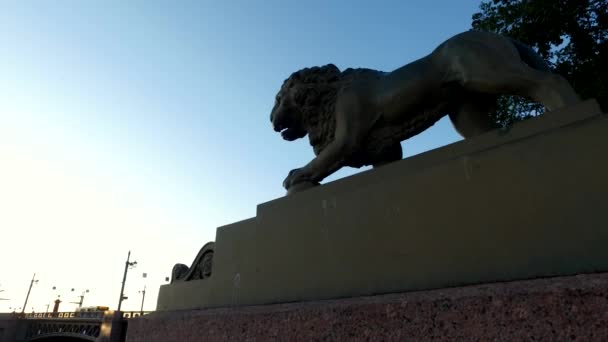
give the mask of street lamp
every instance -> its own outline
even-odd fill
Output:
[[[62,293],[66,294],[64,293],[68,290],[58,289],[57,286],[53,286],[52,289],[52,290],[56,291],[54,290],[58,291],[57,296],[57,300],[56,298],[55,303],[54,312],[59,310],[59,304],[62,302],[60,298]],[[75,288],[70,288],[69,292],[75,292]],[[84,295],[84,291],[81,297],[80,295],[82,302]],[[78,304],[81,302],[71,302],[70,303]],[[85,291],[88,292],[88,290]]]
[[[87,289],[83,291],[82,292],[80,296],[77,296],[81,299],[77,302],[71,302],[69,303],[78,304],[78,307],[81,308],[83,303],[84,298],[86,293],[87,293],[90,291]],[[73,289],[72,290],[73,292]]]
[[[143,315],[143,309],[145,300],[146,290],[146,286],[145,284],[143,290],[137,292],[140,294],[142,294],[142,300],[140,310],[140,315]],[[143,273],[142,276],[142,278],[147,278],[147,273]],[[169,277],[165,277],[165,282],[167,282],[171,279]]]
[[[34,283],[38,283],[39,280],[36,280],[35,277],[36,274],[34,272],[34,274],[31,281],[26,297],[24,305],[23,305],[21,313],[23,314],[27,305],[28,300]]]
[[[126,300],[128,298],[124,296],[124,289],[126,281],[127,274],[129,267],[135,267],[137,263],[137,261],[130,262],[130,256],[131,252],[129,250],[127,259],[125,263],[125,266],[121,288],[120,296],[117,311],[120,311],[122,302],[125,298]]]
[[[140,315],[143,315],[143,308],[145,299],[146,289],[146,285],[144,285],[144,287],[142,291],[139,291],[137,292],[142,294],[142,299],[140,311]]]

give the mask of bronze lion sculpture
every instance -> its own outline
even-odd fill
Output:
[[[368,69],[347,69],[342,72],[332,64],[320,67],[305,68],[292,74],[283,84],[277,95],[270,117],[274,129],[286,140],[291,141],[308,135],[316,157],[303,167],[290,172],[283,184],[289,193],[298,185],[316,184],[343,166],[360,167],[366,165],[379,166],[402,158],[401,142],[427,129],[447,114],[458,133],[466,139],[496,128],[489,116],[499,95],[516,95],[526,97],[541,104],[549,111],[578,102],[579,97],[565,79],[550,72],[547,63],[529,47],[513,39],[488,32],[468,31],[454,36],[441,44],[430,54],[391,72],[384,72]]]

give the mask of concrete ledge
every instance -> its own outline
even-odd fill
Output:
[[[127,342],[185,341],[438,341],[608,341],[608,273],[490,284],[436,290],[347,299],[248,307],[164,312],[158,312],[129,321]]]
[[[608,118],[602,114],[593,100],[514,125],[508,132],[496,131],[333,182],[296,194],[259,205],[256,217],[218,228],[211,278],[161,286],[156,310],[172,310],[265,304],[340,298],[457,286],[480,283],[608,271],[608,156]]]

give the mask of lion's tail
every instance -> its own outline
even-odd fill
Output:
[[[511,38],[512,42],[516,48],[519,54],[521,59],[527,64],[534,69],[542,71],[547,71],[547,72],[551,71],[551,70],[547,62],[530,47],[528,45],[524,44],[517,40]]]

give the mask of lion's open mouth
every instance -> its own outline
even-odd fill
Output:
[[[281,135],[285,140],[292,141],[302,137],[298,131],[299,130],[297,130],[293,128],[286,128],[282,130],[281,131]]]
[[[304,130],[299,128],[293,127],[286,127],[278,125],[280,126],[274,126],[274,130],[281,133],[282,138],[288,141],[292,141],[301,138],[305,136],[307,132]]]
[[[292,141],[306,136],[307,132],[300,124],[295,118],[294,112],[286,109],[280,110],[273,109],[270,119],[273,127],[274,131],[281,133],[282,138],[288,141]]]

